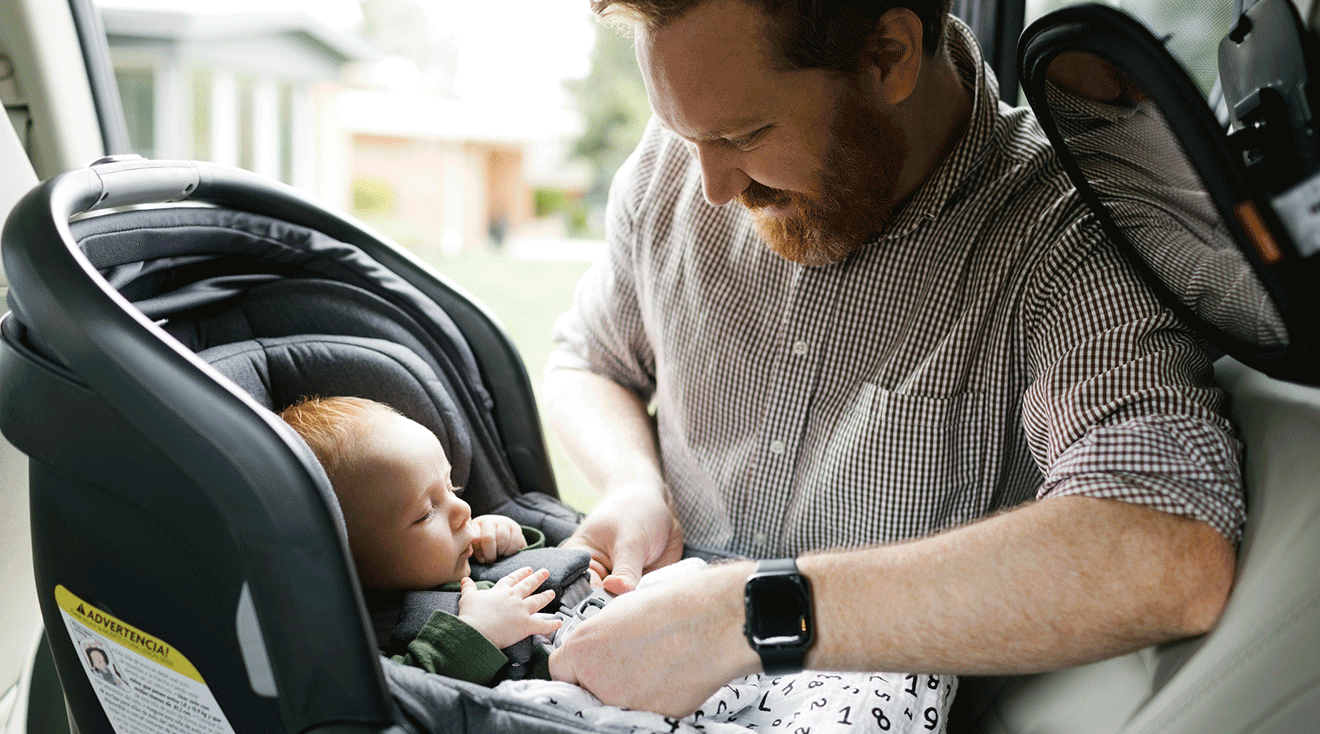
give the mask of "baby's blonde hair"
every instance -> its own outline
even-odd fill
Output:
[[[367,419],[374,413],[399,414],[397,410],[384,403],[359,397],[341,396],[322,398],[316,396],[303,399],[281,411],[280,417],[294,429],[311,448],[333,484],[344,458],[350,454]]]

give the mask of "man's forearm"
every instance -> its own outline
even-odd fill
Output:
[[[653,421],[640,397],[606,378],[587,371],[559,369],[547,371],[543,385],[544,400],[548,418],[557,438],[591,485],[600,492],[623,486],[663,486]]]
[[[799,559],[799,566],[812,582],[817,602],[818,641],[806,662],[816,668],[1000,674],[1050,670],[1090,662],[1161,641],[1207,631],[1217,619],[1231,587],[1235,563],[1233,546],[1208,525],[1121,502],[1070,497],[1046,500],[917,542],[847,553],[811,555]]]
[[[1233,578],[1233,547],[1208,525],[1119,502],[1081,498],[1049,499],[919,541],[877,548],[805,555],[797,563],[811,581],[816,602],[817,641],[805,661],[813,669],[939,673],[1008,674],[1056,669],[1100,659],[1160,641],[1206,631],[1218,617]],[[743,587],[751,562],[712,566],[696,583],[663,585],[620,597],[579,628],[551,662],[557,678],[583,684],[607,703],[677,715],[688,714],[723,683],[760,667],[743,634]]]

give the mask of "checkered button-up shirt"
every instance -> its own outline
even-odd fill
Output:
[[[958,145],[898,213],[888,229],[839,264],[806,268],[774,255],[756,238],[749,214],[737,204],[714,208],[703,197],[699,166],[680,139],[654,123],[613,184],[607,222],[608,251],[579,283],[574,307],[555,326],[556,350],[547,369],[591,369],[636,392],[654,406],[662,465],[689,545],[761,557],[908,539],[966,522],[1030,499],[1069,495],[1120,499],[1205,521],[1235,540],[1245,516],[1238,444],[1222,412],[1224,396],[1211,384],[1212,368],[1197,340],[1140,284],[1081,204],[1030,113],[998,103],[998,89],[968,28],[952,19],[951,52],[975,101],[969,128]]]

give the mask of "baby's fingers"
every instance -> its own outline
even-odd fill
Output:
[[[540,593],[529,596],[526,599],[527,607],[529,612],[536,612],[546,607],[555,597],[555,592],[549,589]]]
[[[510,573],[498,581],[495,586],[502,588],[516,587],[514,586],[523,581],[533,574],[533,569],[530,567],[524,567]],[[538,582],[531,588],[535,588],[542,582]],[[523,597],[527,596],[524,592]]]
[[[550,636],[562,626],[562,619],[556,615],[548,614],[534,614],[530,616],[529,630],[529,634],[536,634]]]
[[[511,524],[501,524],[494,525],[493,532],[495,539],[496,551],[501,556],[510,555],[512,552],[512,533]]]
[[[541,569],[524,577],[514,586],[514,590],[522,597],[527,598],[550,577],[549,571],[545,569]]]
[[[489,563],[493,562],[499,558],[498,551],[498,541],[494,529],[487,526],[481,526],[481,533],[474,542],[474,554],[481,563]]]

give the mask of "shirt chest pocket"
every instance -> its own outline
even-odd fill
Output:
[[[794,509],[795,543],[814,547],[902,541],[980,516],[989,492],[978,492],[987,453],[995,451],[1003,428],[991,425],[986,394],[973,392],[938,398],[909,395],[864,383],[826,440],[824,450],[816,453],[816,466],[804,473],[801,500]]]

